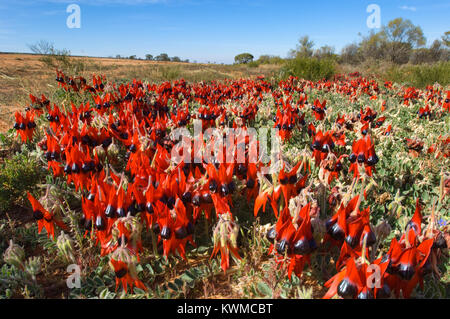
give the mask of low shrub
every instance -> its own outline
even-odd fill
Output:
[[[450,62],[440,62],[433,64],[410,65],[398,66],[393,66],[389,68],[383,76],[385,78],[398,83],[423,88],[428,85],[432,85],[436,82],[444,86],[450,84]]]
[[[294,76],[308,80],[317,81],[323,79],[331,80],[336,73],[335,61],[331,59],[306,58],[302,57],[298,57],[287,62],[281,71],[281,77],[284,78],[291,76]]]
[[[12,208],[16,204],[17,204],[26,197],[26,191],[32,191],[37,184],[42,181],[45,175],[45,172],[37,161],[23,154],[17,154],[8,159],[6,159],[0,168],[0,214]]]

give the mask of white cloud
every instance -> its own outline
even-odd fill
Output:
[[[403,6],[400,7],[401,10],[411,11],[416,12],[417,10],[417,8],[415,7],[403,5]]]

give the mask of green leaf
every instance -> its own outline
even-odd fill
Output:
[[[95,287],[95,283],[94,280],[88,277],[89,278],[86,278],[87,285],[90,287]]]
[[[158,274],[162,274],[164,271],[164,270],[159,263],[156,263],[153,267],[156,273]]]
[[[268,285],[264,282],[260,281],[257,285],[258,290],[263,296],[270,297],[272,296],[272,291]]]
[[[182,280],[179,278],[178,278],[174,280],[175,285],[179,288],[182,288],[184,284],[183,280]]]
[[[102,279],[98,276],[97,275],[94,279],[94,280],[96,284],[96,286],[101,286],[99,287],[104,286],[105,286],[105,284]]]
[[[299,285],[300,283],[300,279],[294,274],[292,274],[291,279],[292,277],[291,281],[292,279],[291,283],[292,281],[292,285]]]
[[[195,281],[196,278],[189,272],[187,270],[186,272],[182,274],[180,278],[184,281],[188,282],[189,283]]]
[[[171,294],[169,290],[166,290],[164,293],[164,294],[163,298],[166,299],[171,299]]]
[[[163,257],[160,261],[161,264],[165,266],[168,266],[169,264],[169,259],[167,257]]]
[[[197,248],[197,253],[202,254],[208,252],[209,248],[210,247],[203,246],[201,246]]]
[[[143,295],[147,294],[146,293],[143,289],[137,288],[135,287],[133,290],[134,294]]]
[[[154,275],[155,273],[153,269],[150,264],[147,264],[146,267],[149,272],[150,275]]]
[[[108,299],[109,292],[108,288],[105,288],[100,292],[99,297],[101,299]]]
[[[173,282],[169,282],[167,285],[169,288],[177,292],[179,289]]]

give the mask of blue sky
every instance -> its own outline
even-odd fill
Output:
[[[235,55],[244,52],[250,52],[256,57],[262,54],[273,54],[285,57],[290,49],[294,48],[299,37],[308,34],[318,47],[325,45],[333,46],[338,52],[346,44],[360,40],[358,33],[366,34],[370,31],[365,22],[370,14],[365,11],[369,4],[380,5],[382,25],[397,17],[409,18],[413,23],[421,26],[429,43],[438,38],[446,31],[450,30],[450,0],[370,0],[342,0],[338,1],[322,0],[307,1],[297,0],[92,0],[0,0],[0,51],[13,52],[30,52],[28,45],[42,39],[53,42],[57,48],[68,48],[72,54],[95,56],[136,55],[143,58],[147,53],[157,55],[162,52],[199,62],[232,63]],[[66,11],[67,6],[73,3],[81,7],[81,29],[67,29],[66,20],[69,15]]]

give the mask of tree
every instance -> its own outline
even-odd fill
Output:
[[[434,63],[440,61],[449,61],[450,51],[443,47],[443,42],[439,41],[440,40],[435,40],[429,48],[420,48],[413,51],[411,55],[410,62],[414,64],[427,63]]]
[[[243,53],[236,56],[235,57],[235,63],[240,64],[245,64],[249,63],[253,61],[254,57],[252,54],[248,53]]]
[[[281,57],[273,55],[262,55],[258,58],[257,62],[260,64],[282,64],[284,61]]]
[[[41,40],[37,42],[28,46],[33,53],[43,55],[51,55],[64,56],[68,56],[70,55],[70,51],[66,49],[64,49],[60,50],[55,48],[53,43],[50,42],[45,40]]]
[[[146,60],[153,60],[153,55],[149,54],[146,54],[145,58],[146,56]]]
[[[344,63],[348,64],[355,65],[361,62],[363,58],[361,52],[360,48],[357,44],[353,43],[346,46],[342,49],[340,57],[341,62]]]
[[[269,55],[262,55],[258,58],[258,62],[262,64],[268,64],[270,62],[271,58],[271,56]]]
[[[449,48],[450,48],[450,31],[446,31],[442,37],[442,41],[445,46]]]
[[[47,55],[54,54],[55,50],[53,43],[50,42],[45,40],[41,40],[37,42],[28,46],[32,52],[36,54]]]
[[[135,55],[131,55],[129,58],[129,59],[134,60],[138,57]]]
[[[170,61],[170,59],[167,53],[162,53],[156,57],[155,60],[158,61]]]
[[[386,57],[392,62],[400,64],[403,63],[407,63],[412,50],[413,49],[423,46],[426,42],[422,29],[418,26],[413,25],[410,20],[405,20],[402,18],[397,18],[389,22],[387,26],[383,26],[382,30],[380,34],[386,42]]]
[[[175,62],[181,62],[181,59],[179,57],[175,56],[175,57],[170,58],[170,61]]]
[[[365,37],[363,37],[361,42],[359,45],[359,49],[361,56],[362,60],[374,59],[375,60],[384,59],[386,55],[385,51],[387,46],[386,41],[381,32],[376,33],[372,31]]]
[[[321,47],[314,52],[314,56],[320,59],[328,58],[332,58],[335,57],[335,50],[333,47],[326,45]]]
[[[300,38],[296,47],[296,50],[291,50],[289,54],[290,58],[303,57],[310,57],[313,55],[314,51],[313,52],[314,42],[308,38],[310,37],[308,36],[304,36]]]

